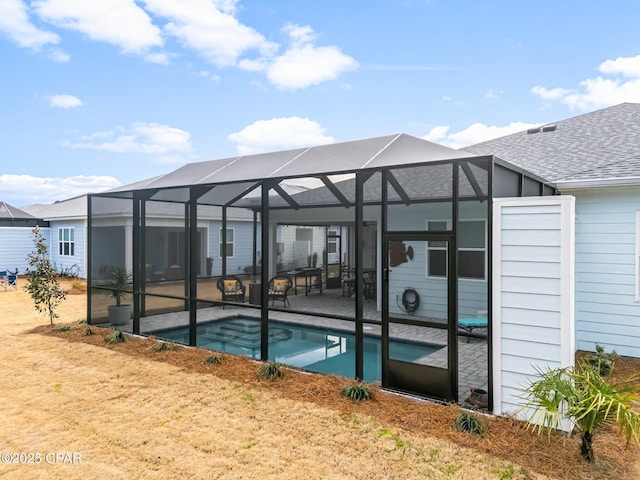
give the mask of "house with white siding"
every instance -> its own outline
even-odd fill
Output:
[[[22,209],[34,218],[43,219],[49,226],[49,252],[52,263],[59,272],[69,272],[85,279],[87,271],[87,194],[50,204],[36,204]],[[163,280],[184,278],[184,224],[179,209],[170,204],[164,204],[159,208],[150,208],[147,221],[149,229],[147,241],[147,272],[150,280]],[[227,247],[227,272],[243,272],[245,268],[253,263],[251,235],[253,216],[242,210],[234,210],[228,217]],[[198,228],[201,261],[198,274],[204,276],[220,275],[221,270],[221,209],[209,208],[202,215]],[[116,227],[112,225],[114,219],[102,218],[104,225],[98,238],[106,245],[113,242],[126,244],[132,228],[131,224]],[[95,268],[106,270],[121,262],[122,258],[103,258],[102,263]],[[31,228],[22,242],[32,249]],[[131,217],[131,212],[121,211],[118,216]]]
[[[24,273],[28,266],[27,255],[34,250],[32,229],[38,224],[41,228],[41,234],[48,239],[49,235],[48,223],[41,220],[23,210],[17,208],[5,202],[0,202],[0,271],[4,271]]]
[[[573,196],[575,200],[575,338],[577,350],[593,351],[597,343],[608,351],[615,349],[620,355],[640,357],[640,104],[626,103],[555,122],[465,148],[466,152],[477,154],[491,154],[540,176],[555,186],[559,194]]]

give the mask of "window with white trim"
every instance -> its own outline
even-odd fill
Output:
[[[58,233],[59,247],[58,252],[59,256],[71,256],[71,257],[75,255],[75,233],[74,235],[75,228],[73,227],[58,228]]]
[[[484,280],[486,276],[486,224],[484,220],[461,220],[458,224],[457,234],[458,256],[458,272],[459,278],[466,278]]]
[[[458,256],[458,274],[459,278],[486,280],[486,222],[482,220],[459,220],[457,234]],[[427,246],[427,276],[445,278],[448,266],[447,261],[447,246],[446,241],[428,241]],[[427,231],[445,231],[450,229],[450,221],[427,221]]]
[[[234,256],[234,245],[235,229],[231,228],[226,230],[226,257],[229,258]],[[224,256],[223,253],[223,230],[224,229],[220,228],[219,233],[219,255],[221,259]]]
[[[427,241],[427,276],[432,277],[440,277],[445,278],[447,274],[447,241]],[[446,221],[427,221],[427,231],[445,231],[449,229],[448,222]]]

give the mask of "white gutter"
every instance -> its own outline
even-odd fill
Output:
[[[621,186],[635,186],[640,185],[640,176],[635,176],[633,177],[614,177],[590,179],[570,180],[555,182],[555,186],[558,190],[584,188],[604,187]]]

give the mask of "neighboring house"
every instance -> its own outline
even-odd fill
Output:
[[[50,236],[49,249],[51,261],[59,272],[68,272],[86,278],[87,260],[87,195],[49,204],[34,204],[23,209],[33,216],[46,220],[50,226]],[[174,204],[152,204],[147,212],[147,223],[148,227],[146,261],[149,280],[158,280],[184,278],[185,229],[182,210]],[[253,263],[252,250],[253,215],[245,210],[231,209],[228,217],[227,252],[227,273],[240,273]],[[200,275],[219,275],[221,271],[221,210],[216,207],[208,207],[202,213],[198,226],[200,250]],[[109,226],[110,220],[103,218],[104,225],[95,227],[100,229],[100,241],[107,243],[111,242],[130,243],[126,240],[131,234],[132,226],[119,227]],[[106,270],[111,266],[122,262],[119,258],[104,258],[100,265],[95,265],[96,269]],[[131,212],[123,211],[117,215],[131,216]],[[207,266],[211,264],[211,273]]]
[[[607,350],[615,349],[621,355],[640,357],[640,104],[625,103],[619,105],[545,125],[522,132],[467,147],[463,150],[475,154],[491,154],[535,174],[552,183],[560,194],[575,196],[575,292],[576,345],[578,349],[593,351],[597,343]],[[526,184],[520,187],[526,190]]]
[[[50,204],[35,204],[22,208],[35,217],[45,220],[49,225],[49,242],[48,247],[50,260],[55,269],[61,273],[65,272],[77,275],[81,277],[85,277],[85,258],[87,202],[86,195]]]
[[[6,270],[23,274],[26,270],[28,266],[27,255],[34,249],[32,229],[37,225],[41,225],[41,233],[45,238],[49,238],[49,229],[47,223],[24,211],[4,202],[0,202],[0,271]]]

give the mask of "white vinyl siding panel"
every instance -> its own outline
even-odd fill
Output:
[[[245,274],[245,267],[251,266],[253,262],[253,222],[227,221],[227,228],[234,230],[234,257],[227,257],[227,275],[233,275]],[[222,261],[219,256],[220,252],[220,237],[221,221],[211,221],[208,229],[210,238],[208,243],[209,251],[206,256],[213,258],[213,262],[212,275],[220,275],[222,268]]]
[[[622,355],[640,358],[640,289],[638,251],[638,238],[640,231],[638,216],[640,209],[640,188],[629,188],[607,189],[575,192],[576,200],[576,283],[575,287],[576,307],[576,341],[578,350],[594,351],[596,344],[602,345],[606,351],[615,350]]]
[[[24,274],[28,266],[27,255],[34,250],[32,227],[0,227],[0,270],[14,271],[17,269],[19,274]],[[49,243],[50,229],[46,227],[40,227],[40,233],[45,237],[48,247]]]
[[[502,199],[494,201],[493,249],[493,300],[494,412],[513,414],[520,408],[522,391],[536,375],[536,367],[549,368],[572,366],[575,352],[573,298],[574,244],[574,197],[554,197],[513,199]]]

